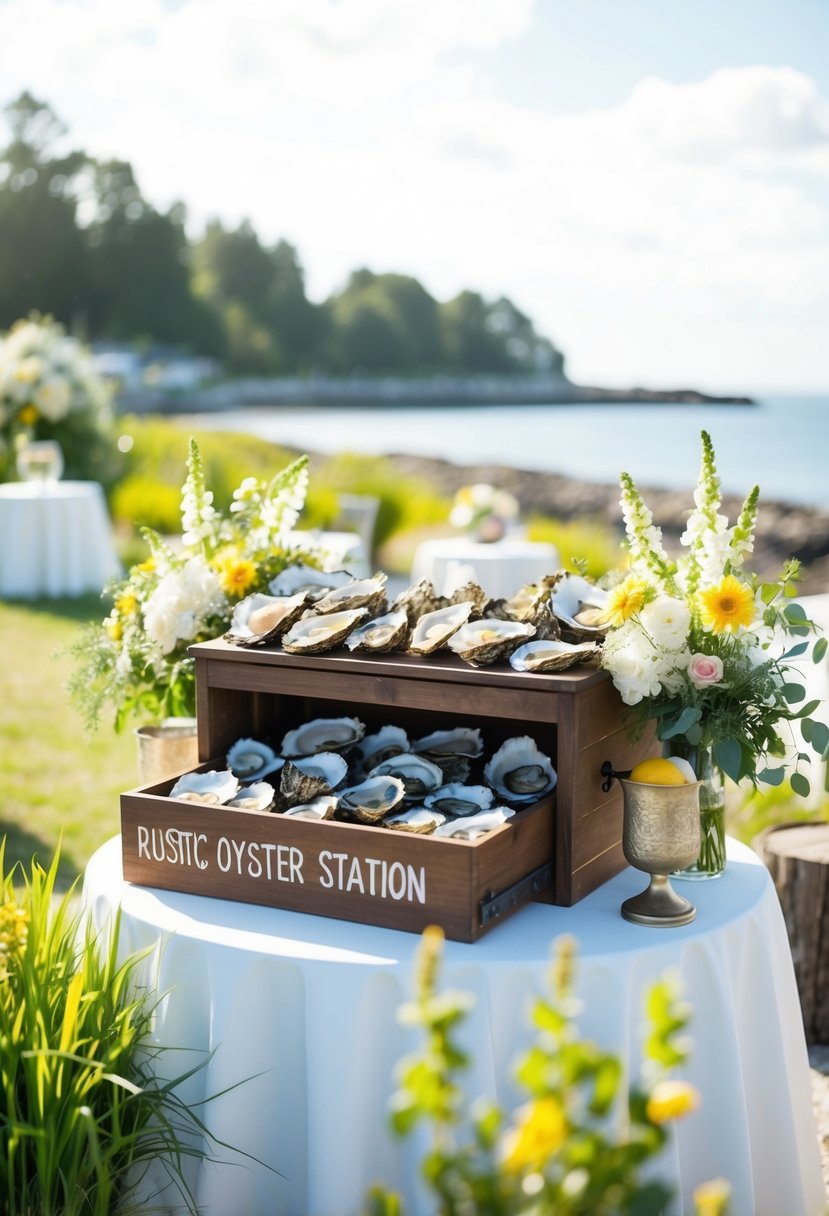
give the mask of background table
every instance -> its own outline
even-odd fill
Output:
[[[65,481],[46,486],[33,482],[0,484],[0,597],[25,599],[47,596],[78,595],[88,591],[100,591],[105,582],[119,572],[105,500],[101,486],[97,482]]]
[[[412,571],[412,582],[427,578],[431,580],[438,594],[451,594],[456,588],[473,579],[479,583],[491,597],[509,597],[525,584],[535,582],[559,568],[559,555],[555,545],[508,537],[493,543],[478,543],[463,536],[425,541],[416,550]]]
[[[399,1004],[411,995],[417,935],[123,884],[118,837],[96,852],[85,873],[84,905],[101,928],[122,905],[122,950],[153,948],[149,980],[163,996],[155,1029],[158,1043],[182,1049],[165,1055],[167,1077],[180,1075],[204,1055],[207,1064],[186,1084],[185,1099],[194,1102],[237,1085],[199,1110],[215,1136],[256,1156],[278,1174],[236,1156],[234,1164],[192,1164],[190,1179],[201,1210],[210,1216],[357,1216],[369,1184],[379,1179],[403,1191],[409,1213],[430,1212],[416,1174],[423,1140],[395,1141],[386,1130],[395,1063],[420,1042],[395,1020]],[[511,1080],[514,1057],[532,1041],[526,1015],[533,997],[545,988],[552,941],[563,932],[578,938],[582,1032],[622,1056],[632,1077],[640,1068],[643,994],[668,968],[677,969],[692,1007],[694,1051],[686,1074],[701,1091],[703,1107],[679,1124],[657,1170],[680,1190],[673,1214],[690,1211],[694,1186],[720,1175],[733,1185],[733,1216],[818,1216],[825,1209],[806,1051],[785,928],[769,874],[749,849],[729,841],[729,864],[723,879],[682,888],[699,907],[696,922],[678,929],[650,929],[628,924],[618,915],[621,901],[646,885],[642,873],[628,869],[571,909],[532,903],[474,945],[446,943],[442,984],[472,992],[477,1000],[462,1036],[475,1061],[465,1086],[469,1096],[487,1095],[509,1110],[525,1097]]]

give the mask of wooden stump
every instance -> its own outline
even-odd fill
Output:
[[[812,1043],[829,1043],[829,822],[778,825],[769,829],[756,838],[754,846],[770,870],[782,907],[792,952],[807,1042]]]

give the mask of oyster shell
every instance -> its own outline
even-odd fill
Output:
[[[428,808],[432,808],[448,816],[464,817],[476,814],[491,807],[494,795],[487,786],[472,786],[459,783],[449,783],[424,799],[424,805]]]
[[[561,578],[557,586],[553,589],[550,600],[552,609],[560,624],[565,640],[598,640],[605,636],[609,627],[603,616],[609,597],[606,591],[578,575],[567,574]]]
[[[560,640],[533,640],[518,648],[510,657],[510,664],[516,671],[543,672],[563,671],[579,663],[585,663],[595,660],[601,651],[597,642],[570,643]]]
[[[205,772],[191,772],[183,774],[170,789],[169,797],[179,800],[208,805],[220,805],[226,803],[238,792],[240,783],[237,777],[229,770],[221,771],[212,770]]]
[[[436,810],[423,807],[416,807],[400,812],[396,812],[384,819],[383,826],[395,830],[419,834],[430,834],[439,826],[446,822],[446,816]]]
[[[471,760],[481,755],[483,750],[480,730],[476,728],[460,727],[447,730],[439,730],[416,741],[411,750],[426,757],[440,768],[445,782],[465,783],[471,770]]]
[[[443,825],[435,829],[434,835],[462,840],[474,840],[500,826],[515,814],[514,810],[503,806],[497,806],[464,818],[449,820]]]
[[[427,579],[423,579],[399,593],[393,602],[392,609],[396,611],[400,610],[406,613],[410,626],[414,627],[421,616],[440,606],[437,602],[439,598],[431,581]]]
[[[356,750],[359,755],[363,768],[369,770],[386,759],[410,751],[410,746],[406,731],[399,727],[391,725],[384,725],[380,730],[363,738],[357,746]]]
[[[409,646],[410,653],[422,655],[430,654],[446,643],[451,636],[468,620],[474,606],[470,600],[425,613],[420,617],[413,630]]]
[[[473,606],[473,616],[482,615],[488,598],[484,589],[477,582],[471,581],[454,590],[450,597],[450,603],[472,602]]]
[[[386,611],[387,605],[385,590],[388,575],[384,573],[378,573],[373,578],[354,580],[331,590],[315,602],[314,611],[324,614],[345,611],[363,607],[372,616]]]
[[[487,665],[508,657],[511,652],[536,633],[534,625],[515,621],[492,619],[483,619],[465,623],[449,640],[447,644],[451,650],[465,661],[475,666]]]
[[[241,789],[226,805],[231,808],[262,812],[269,811],[274,802],[276,792],[273,786],[269,782],[259,781]]]
[[[490,786],[503,798],[510,802],[535,802],[555,787],[557,776],[549,757],[541,753],[534,739],[528,736],[509,738],[491,758],[484,769],[484,776]]]
[[[279,770],[285,762],[267,744],[251,739],[244,738],[236,741],[227,752],[226,759],[228,767],[239,780],[245,782],[253,781]]]
[[[358,626],[345,640],[346,647],[350,650],[360,649],[378,653],[384,653],[399,649],[404,649],[408,643],[410,628],[406,613],[401,609],[381,615]]]
[[[281,772],[280,783],[280,792],[289,806],[310,801],[320,795],[329,793],[345,778],[348,768],[346,761],[339,754],[322,752],[304,759],[287,760]]]
[[[338,804],[338,798],[333,795],[321,795],[308,802],[291,807],[283,811],[285,817],[322,821],[332,819]]]
[[[309,613],[296,623],[282,639],[283,649],[290,653],[316,653],[332,649],[342,642],[359,622],[367,616],[365,607],[346,611],[321,615]]]
[[[356,718],[339,717],[314,719],[285,734],[281,744],[281,754],[287,758],[310,756],[322,752],[340,752],[344,751],[362,739],[365,733],[365,725]]]
[[[439,788],[444,782],[443,774],[440,768],[422,756],[411,753],[401,753],[385,760],[371,769],[370,776],[392,776],[403,781],[405,801],[422,800],[425,796]]]
[[[306,608],[307,598],[304,593],[291,596],[276,596],[256,593],[240,601],[234,608],[230,625],[224,638],[241,646],[251,646],[263,644],[278,638],[296,622]]]
[[[364,823],[376,823],[389,813],[403,801],[405,789],[402,779],[384,774],[375,774],[356,785],[341,791],[338,800],[338,816]]]
[[[316,600],[331,590],[353,580],[353,576],[347,570],[324,571],[303,563],[297,563],[284,570],[271,581],[268,588],[273,596],[289,596],[304,593],[309,600]]]

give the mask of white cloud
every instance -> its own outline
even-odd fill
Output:
[[[533,0],[200,0],[169,8],[160,0],[9,0],[0,6],[0,65],[7,99],[25,87],[51,102],[70,126],[72,144],[132,160],[145,193],[158,204],[185,198],[196,226],[215,213],[233,223],[248,215],[266,241],[285,236],[298,245],[313,295],[324,296],[357,265],[409,271],[442,297],[464,286],[510,295],[560,342],[576,375],[592,381],[727,380],[753,376],[752,333],[768,352],[773,327],[779,381],[829,383],[828,356],[803,344],[821,316],[829,322],[829,103],[811,78],[789,67],[725,68],[689,85],[645,78],[619,106],[569,115],[516,107],[495,94],[487,74],[488,55],[529,30]]]

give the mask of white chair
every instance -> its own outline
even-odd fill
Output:
[[[357,577],[367,577],[372,573],[371,564],[372,560],[374,532],[380,504],[378,497],[343,493],[338,497],[338,515],[333,527],[336,532],[357,534],[360,543],[355,547],[349,549],[347,559],[348,567]]]

